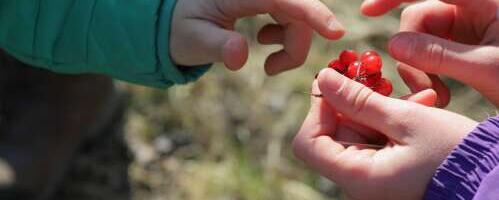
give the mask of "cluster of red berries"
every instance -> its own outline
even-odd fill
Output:
[[[351,50],[345,50],[340,54],[339,58],[331,61],[328,66],[333,69],[349,78],[358,82],[370,88],[374,91],[386,96],[388,96],[392,93],[393,89],[392,85],[390,81],[384,78],[382,78],[382,74],[381,70],[382,66],[382,60],[379,54],[375,50],[367,51],[361,54],[360,59],[355,51]]]

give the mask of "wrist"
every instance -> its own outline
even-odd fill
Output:
[[[159,11],[158,28],[158,32],[156,38],[157,43],[156,46],[157,51],[156,54],[159,64],[159,69],[156,69],[163,75],[163,79],[172,81],[170,84],[184,84],[196,80],[210,68],[210,65],[202,65],[198,67],[193,68],[189,67],[180,67],[174,60],[171,56],[171,52],[176,49],[170,49],[170,39],[174,17],[174,12],[177,8],[177,0],[163,0],[163,4]]]
[[[499,131],[499,117],[493,117],[479,124],[450,154],[447,158],[436,171],[427,187],[425,199],[457,199],[461,197],[465,199],[472,199],[476,193],[484,177],[499,164]]]

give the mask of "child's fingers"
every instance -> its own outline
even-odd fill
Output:
[[[284,42],[285,30],[283,26],[276,24],[268,24],[261,29],[258,34],[258,42],[265,45],[276,44],[281,44]]]
[[[349,142],[364,143],[380,143],[387,138],[377,131],[371,128],[362,125],[342,116],[339,116],[338,119],[337,131],[333,135],[335,139]],[[423,105],[432,107],[435,106],[437,99],[437,94],[434,90],[430,89],[426,89],[419,92],[407,95],[400,98],[400,99],[417,103]]]
[[[246,39],[240,34],[236,32],[220,28],[220,27],[208,21],[195,19],[188,19],[181,22],[191,25],[179,26],[182,29],[177,29],[175,39],[170,41],[170,48],[174,49],[171,53],[173,59],[178,64],[189,66],[193,66],[216,62],[223,61],[227,67],[232,70],[236,70],[242,67],[245,63],[248,57],[249,49]],[[194,52],[202,52],[200,53],[192,53]]]
[[[424,72],[413,67],[411,67],[403,63],[398,63],[397,70],[400,76],[405,83],[409,88],[412,93],[416,93],[430,88],[437,92],[437,99],[436,104],[431,106],[436,106],[441,108],[447,106],[450,101],[451,96],[449,89],[438,76],[424,73]]]
[[[335,130],[337,123],[337,114],[335,110],[325,101],[321,98],[313,96],[311,96],[311,106],[308,114],[304,123],[301,128],[300,132],[303,132],[302,136],[310,139],[318,137],[324,135],[330,135]],[[319,89],[317,81],[314,81],[312,86],[311,93],[314,94],[320,94],[321,92]]]
[[[429,73],[441,75],[446,75],[472,85],[477,86],[485,83],[491,79],[491,74],[494,74],[497,69],[495,67],[497,58],[495,58],[499,50],[492,47],[486,47],[467,45],[454,42],[426,34],[420,33],[402,32],[392,38],[389,45],[390,53],[394,58],[413,67]]]
[[[370,156],[364,156],[366,151],[371,155],[376,151],[366,149],[362,150],[354,147],[349,147],[347,152],[342,144],[335,142],[331,136],[332,133],[336,134],[337,131],[345,131],[339,135],[343,140],[363,142],[362,139],[351,135],[343,129],[347,127],[338,127],[336,116],[338,115],[328,104],[323,98],[312,97],[311,107],[310,111],[303,124],[299,132],[293,141],[293,150],[295,155],[323,175],[335,181],[341,182],[346,181],[344,177],[360,171],[366,172],[366,167],[365,162],[369,160]],[[316,80],[313,85],[312,93],[320,93]]]
[[[405,135],[404,131],[399,129],[403,126],[400,124],[404,120],[400,120],[410,107],[405,101],[397,101],[391,98],[383,96],[375,92],[359,83],[345,77],[331,69],[325,69],[320,72],[318,77],[319,85],[325,100],[335,109],[346,117],[361,124],[379,131],[386,135],[386,136],[395,140],[400,141]]]
[[[400,99],[409,101],[421,104],[426,106],[433,107],[437,102],[437,93],[432,89],[425,89],[427,90],[423,90],[417,93],[415,93],[401,97]]]
[[[401,3],[411,1],[409,0],[366,0],[362,3],[361,7],[361,11],[364,15],[369,16],[378,16],[382,15],[399,6]]]
[[[397,7],[402,3],[407,2],[413,2],[417,0],[365,0],[361,6],[361,12],[368,16],[377,16],[382,15],[391,10]],[[474,1],[466,0],[440,0],[444,3],[455,5],[470,11],[483,14],[488,15],[495,12],[495,10],[491,10],[497,7],[497,2],[494,0],[472,0]]]
[[[334,139],[344,138],[346,133],[341,132],[341,129],[347,129],[353,131],[357,136],[354,137],[359,137],[363,139],[363,141],[348,141],[346,142],[368,143],[380,143],[387,139],[386,138],[386,137],[377,131],[373,129],[360,124],[342,116],[340,116],[338,120],[339,124],[337,129],[339,130],[333,135],[337,138]]]
[[[321,98],[311,96],[311,108],[300,130],[293,140],[293,150],[295,155],[316,168],[323,169],[330,166],[331,162],[336,156],[338,154],[344,150],[343,145],[334,142],[331,135],[336,129],[337,123],[336,112]],[[317,81],[314,81],[312,89],[312,93],[320,93],[317,83]]]
[[[406,31],[426,33],[438,36],[438,37],[447,38],[450,34],[451,29],[454,23],[455,7],[438,1],[426,1],[415,4],[408,7],[402,12],[401,19],[400,31]],[[403,64],[401,64],[398,69],[399,73],[406,84],[411,88],[411,92],[415,93],[428,88],[432,88],[437,92],[438,96],[437,107],[446,107],[450,101],[450,92],[443,82],[437,75],[427,74],[421,71]]]
[[[474,1],[466,0],[440,0],[445,3],[455,5],[465,10],[482,15],[483,16],[496,16],[495,12],[496,12],[497,7],[498,3],[496,0],[472,0]]]
[[[283,41],[284,49],[278,52],[271,54],[268,58],[265,64],[265,70],[268,75],[275,75],[287,70],[293,69],[302,65],[305,61],[307,57],[311,44],[312,34],[312,30],[305,23],[299,22],[294,22],[287,25],[284,35]]]
[[[341,141],[355,143],[366,144],[371,143],[369,142],[373,140],[368,140],[368,138],[364,137],[365,136],[353,128],[344,123],[339,123],[336,130],[333,134],[332,136],[335,141]],[[355,127],[356,125],[351,124]],[[375,135],[374,133],[371,135]]]
[[[337,19],[335,15],[331,12],[327,6],[323,4],[320,0],[274,0],[277,4],[280,11],[294,18],[294,19],[302,21],[323,36],[329,39],[337,39],[341,38],[344,34],[345,30],[343,26]]]
[[[450,90],[447,86],[438,75],[432,74],[428,74],[432,84],[430,88],[437,92],[437,98],[435,104],[436,107],[441,108],[445,108],[450,102],[451,98],[451,94]]]
[[[239,1],[217,0],[213,0],[217,10],[221,10],[227,17],[234,18],[238,18],[257,14],[266,13],[279,12],[287,15],[297,20],[304,22],[325,37],[331,39],[337,39],[344,35],[344,27],[339,23],[334,14],[330,11],[328,7],[318,0],[249,0]]]
[[[449,36],[451,30],[454,23],[455,11],[455,7],[451,5],[446,4],[439,1],[426,1],[411,5],[404,9],[401,15],[399,31],[406,31],[421,32],[430,34],[445,38]]]

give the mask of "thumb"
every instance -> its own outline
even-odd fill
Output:
[[[184,20],[183,23],[190,23],[189,25],[185,24],[178,27],[175,33],[176,34],[171,36],[177,38],[171,40],[171,48],[175,50],[171,52],[171,54],[174,60],[179,64],[187,66],[191,66],[223,61],[226,67],[231,70],[238,70],[245,64],[248,58],[248,45],[246,40],[240,33],[222,28],[208,21],[197,19]]]
[[[403,119],[402,114],[408,106],[406,102],[402,101],[396,101],[392,98],[386,97],[374,92],[369,88],[359,83],[345,77],[331,69],[324,69],[319,74],[318,79],[319,87],[326,101],[337,111],[353,121],[381,132],[393,139],[397,140],[401,138],[399,131],[395,130],[397,122]]]
[[[390,53],[394,58],[404,63],[428,73],[442,75],[446,75],[464,82],[468,84],[474,85],[484,81],[482,77],[487,77],[494,69],[496,59],[491,56],[496,55],[498,50],[492,47],[485,47],[462,44],[443,39],[430,35],[422,33],[402,32],[392,38],[389,45]],[[481,76],[476,74],[483,74]]]

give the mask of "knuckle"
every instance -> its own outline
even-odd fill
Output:
[[[430,62],[427,66],[430,68],[429,71],[438,73],[442,66],[442,64],[445,58],[445,48],[440,44],[439,43],[430,41],[426,51],[428,54],[428,59],[426,59]]]
[[[370,89],[369,88],[352,81],[346,80],[346,77],[344,81],[338,92],[345,97],[345,99],[349,105],[352,109],[352,116],[357,116],[362,114],[367,106],[370,99],[374,94],[374,92]]]
[[[366,87],[360,87],[360,88],[356,94],[356,95],[353,102],[354,104],[354,115],[361,114],[365,109],[366,108],[370,98],[371,98],[374,93],[372,90]]]

